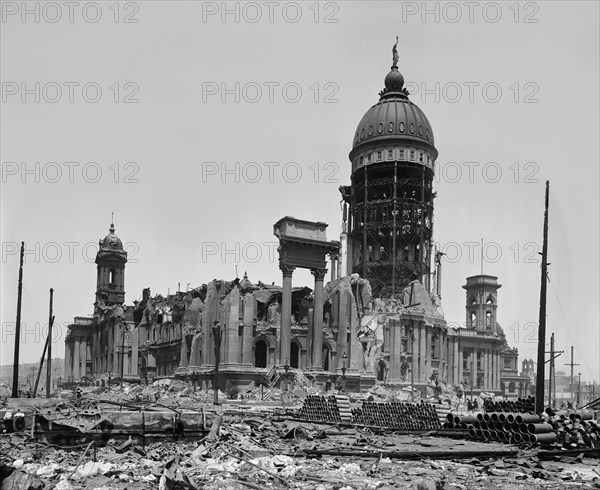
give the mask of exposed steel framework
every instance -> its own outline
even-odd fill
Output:
[[[345,199],[350,205],[348,229],[352,244],[351,269],[370,281],[378,296],[390,296],[398,293],[414,279],[419,279],[428,289],[429,285],[433,223],[433,194],[432,190],[433,170],[423,167],[419,168],[409,162],[396,161],[361,168],[352,175],[352,185],[341,190]]]

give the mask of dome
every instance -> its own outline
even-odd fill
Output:
[[[100,240],[100,249],[119,250],[123,250],[122,240],[116,236],[114,232],[115,230],[114,224],[111,223],[109,230],[109,234],[105,238]]]
[[[404,77],[397,67],[398,56],[397,41],[392,50],[393,54],[393,64],[384,81],[385,87],[380,93],[380,100],[365,113],[358,125],[354,138],[351,158],[358,148],[364,146],[371,146],[375,142],[383,143],[401,140],[408,143],[413,142],[431,151],[432,155],[437,159],[437,152],[435,148],[433,131],[429,122],[422,110],[408,99],[409,93],[404,87]]]
[[[407,96],[399,92],[386,92],[379,101],[367,111],[359,123],[354,137],[353,150],[366,143],[377,141],[404,139],[422,142],[434,149],[434,137],[432,128],[426,116],[418,106],[408,100]]]

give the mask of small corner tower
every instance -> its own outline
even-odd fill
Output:
[[[497,308],[498,304],[497,300],[498,290],[501,286],[497,281],[498,277],[487,275],[478,275],[467,278],[467,283],[463,287],[466,291],[466,328],[475,330],[479,332],[497,335],[498,331],[497,320]]]
[[[111,223],[108,235],[99,241],[99,250],[96,256],[97,274],[96,305],[101,302],[107,305],[122,305],[125,301],[124,278],[125,265],[127,261],[127,252],[123,250],[123,245],[121,241],[115,234],[115,225]]]

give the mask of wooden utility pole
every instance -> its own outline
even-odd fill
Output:
[[[551,337],[550,360],[549,373],[549,377],[548,398],[549,396],[548,405],[550,407],[552,407],[552,388],[554,372],[554,333],[552,333]]]
[[[36,396],[40,378],[47,350],[51,349],[50,347],[52,335],[52,327],[54,319],[52,308],[53,300],[53,290],[51,287],[50,292],[49,322],[49,327],[48,332],[43,351],[38,369],[38,371],[33,389],[32,395],[33,399]],[[49,392],[48,388],[51,378],[49,374],[50,370],[51,363],[50,352],[48,353],[47,376],[47,382],[46,397],[49,398]]]
[[[52,348],[52,329],[54,317],[53,314],[53,288],[50,288],[49,293],[50,293],[49,306],[49,319],[48,338],[47,342],[48,350],[48,354],[46,380],[46,398],[50,398],[51,384]]]
[[[21,244],[19,273],[18,282],[17,314],[16,315],[15,342],[14,348],[13,371],[12,398],[18,398],[18,383],[19,361],[20,334],[21,318],[22,288],[23,269],[24,249],[24,243],[22,240]]]
[[[556,405],[556,392],[555,369],[555,359],[561,355],[565,351],[555,351],[554,333],[552,333],[551,338],[551,350],[546,352],[550,354],[550,359],[545,362],[550,362],[549,371],[549,384],[548,391],[549,401],[548,405],[552,407]],[[554,404],[553,404],[552,400],[554,400]]]
[[[538,347],[535,408],[536,413],[541,414],[544,410],[544,383],[545,361],[545,339],[546,317],[547,270],[548,242],[548,218],[549,196],[549,181],[546,181],[545,202],[542,255],[541,274],[540,304],[539,311]]]
[[[43,367],[44,360],[46,356],[46,352],[48,347],[49,337],[47,337],[44,347],[40,362],[38,369],[38,371],[35,382],[33,388],[32,394],[32,398],[35,398],[36,396],[42,369]]]
[[[573,360],[573,356],[574,348],[575,347],[571,346],[571,361],[570,363],[566,363],[564,364],[571,367],[570,382],[570,389],[569,387],[570,395],[570,401],[573,402],[573,394],[574,376],[573,367],[575,366],[579,366],[579,363],[574,363]]]

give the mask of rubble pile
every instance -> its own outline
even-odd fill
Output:
[[[27,431],[4,434],[0,439],[2,459],[0,490],[11,489],[99,490],[204,489],[284,488],[325,490],[382,488],[439,489],[449,490],[495,488],[517,488],[526,483],[530,489],[555,488],[593,488],[600,479],[581,457],[566,455],[559,461],[544,462],[536,455],[492,443],[465,442],[427,436],[404,436],[372,432],[352,427],[339,428],[332,424],[292,421],[281,415],[248,416],[241,420],[236,416],[228,416],[225,408],[220,423],[211,434],[200,438],[183,438],[152,443],[121,441],[113,438],[62,446],[45,443],[43,438],[33,438]]]
[[[389,489],[394,488],[459,490],[491,488],[516,489],[525,484],[532,490],[551,488],[599,488],[600,478],[590,465],[600,454],[595,442],[587,450],[585,439],[597,442],[598,425],[588,412],[547,414],[543,420],[530,421],[527,414],[505,413],[486,414],[453,416],[452,425],[461,426],[512,420],[525,426],[548,425],[556,432],[562,427],[582,435],[576,439],[547,445],[551,451],[494,442],[464,441],[440,436],[437,407],[423,402],[414,404],[395,401],[355,400],[342,392],[322,397],[299,389],[283,393],[295,398],[294,391],[305,393],[301,410],[247,399],[229,401],[219,392],[220,406],[212,406],[212,392],[196,391],[178,382],[161,381],[149,387],[124,386],[99,389],[87,387],[74,394],[52,399],[9,399],[0,412],[3,432],[0,438],[0,490],[115,490],[284,489]],[[411,419],[421,434],[402,432],[402,424]],[[298,420],[299,414],[312,411],[314,420]],[[360,426],[358,415],[373,418]],[[324,413],[336,414],[327,421]],[[551,432],[532,432],[528,434],[541,435]]]

